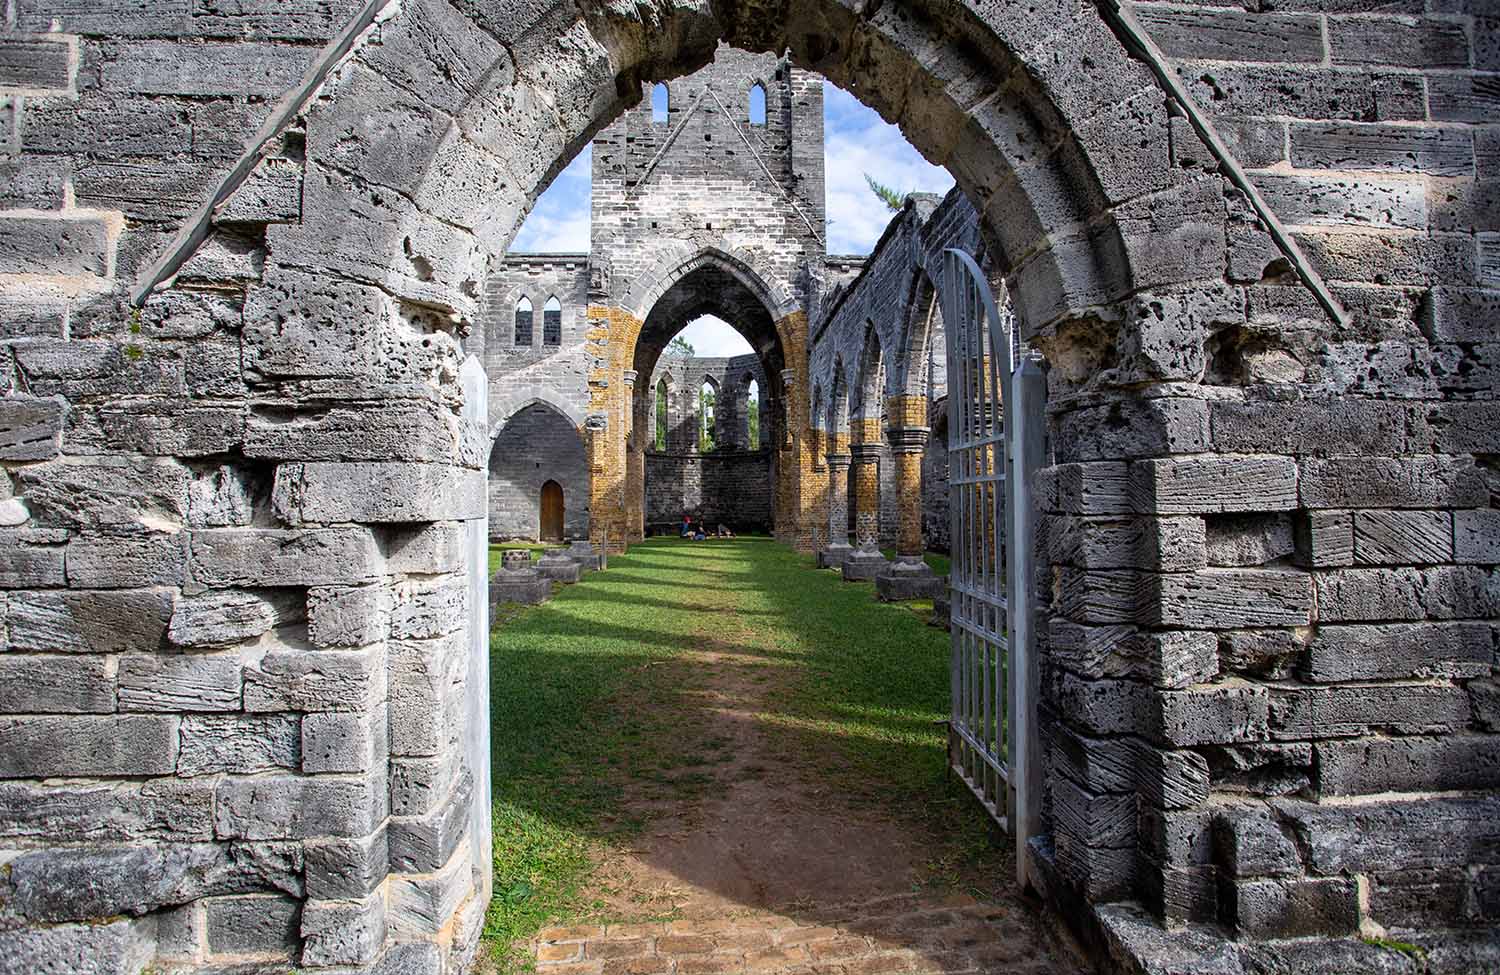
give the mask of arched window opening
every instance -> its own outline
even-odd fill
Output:
[[[515,313],[514,345],[518,347],[530,347],[533,343],[533,306],[527,297],[522,296],[516,304]]]
[[[544,307],[544,325],[543,344],[549,346],[559,346],[561,342],[561,305],[559,300],[555,295],[548,299]]]
[[[767,121],[767,98],[764,86],[758,83],[749,88],[749,122],[753,125],[765,125]]]
[[[715,430],[716,400],[716,391],[711,382],[705,380],[699,390],[699,432],[698,443],[699,451],[704,453],[711,452],[716,449]]]
[[[655,418],[655,434],[654,443],[656,451],[665,451],[667,447],[667,440],[669,417],[669,393],[666,381],[664,377],[657,385],[655,396],[656,403]]]
[[[749,450],[755,451],[761,449],[761,426],[760,395],[758,383],[752,378],[748,384],[746,400],[747,444]]]
[[[652,121],[655,124],[664,124],[668,121],[670,96],[668,86],[664,83],[658,83],[653,86],[651,97]]]

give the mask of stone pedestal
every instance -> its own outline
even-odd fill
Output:
[[[489,586],[489,602],[492,607],[504,603],[517,603],[525,605],[535,605],[545,602],[552,595],[552,582],[531,565],[529,552],[524,550],[508,550],[503,553],[502,568],[491,578]]]
[[[829,568],[840,569],[854,552],[854,548],[846,542],[839,541],[827,546],[817,554],[817,564],[819,568]]]
[[[580,580],[583,569],[582,565],[568,554],[566,550],[559,548],[548,550],[536,564],[535,569],[541,575],[553,581],[568,584],[575,584]]]
[[[842,574],[845,581],[873,581],[884,572],[889,564],[876,546],[867,544],[852,552],[842,565]]]
[[[877,597],[882,601],[900,601],[916,599],[935,599],[946,592],[946,583],[943,577],[933,572],[922,557],[898,556],[876,579]]]
[[[566,551],[567,556],[580,564],[584,571],[595,571],[602,570],[607,567],[607,555],[598,549],[589,540],[574,540]]]
[[[947,581],[945,577],[943,591],[938,595],[934,597],[934,604],[931,625],[942,628],[946,631],[951,631],[951,618],[952,610],[951,595],[947,585]]]

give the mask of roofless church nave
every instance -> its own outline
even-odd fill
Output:
[[[953,550],[993,554],[1021,543],[1032,570],[953,609],[989,662],[1037,694],[966,746],[979,751],[1014,733],[993,811],[1018,790],[1019,875],[1096,950],[1101,965],[1148,971],[1484,971],[1497,961],[1500,525],[1497,512],[1496,19],[1484,0],[1312,0],[1244,7],[1050,0],[1029,4],[676,2],[10,0],[0,18],[0,971],[464,972],[492,895],[489,625],[483,598],[490,521],[622,552],[651,528],[653,486],[674,485],[661,505],[758,513],[780,542],[807,554],[890,545],[920,561],[930,429],[941,428],[990,513],[947,512]],[[821,78],[878,110],[958,185],[946,199],[912,198],[864,263],[825,253]],[[588,255],[507,255],[520,221],[556,172],[594,142],[593,247]],[[685,321],[708,310],[740,329],[754,356],[679,377],[665,349]],[[1045,386],[1044,436],[1022,444],[1004,424],[1008,327]],[[713,430],[657,444],[661,379],[671,426],[689,423],[692,382],[716,388]],[[962,284],[947,272],[953,251],[978,260]],[[1002,489],[992,458],[1028,459]],[[748,377],[757,387],[757,443],[746,420]],[[655,84],[669,87],[664,119],[649,106]]]

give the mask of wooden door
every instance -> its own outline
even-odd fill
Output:
[[[556,481],[550,480],[543,485],[541,492],[540,537],[543,541],[563,541],[565,507],[563,490]]]

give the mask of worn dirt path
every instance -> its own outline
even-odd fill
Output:
[[[693,610],[705,617],[696,646],[680,654],[664,679],[672,680],[685,734],[715,742],[710,761],[672,772],[695,780],[690,799],[663,798],[660,789],[627,791],[621,815],[642,817],[648,825],[625,849],[612,849],[593,873],[582,900],[590,909],[540,933],[530,948],[543,975],[700,975],[741,972],[852,975],[897,972],[1075,973],[1087,970],[1073,949],[1033,904],[1006,887],[1014,870],[998,848],[976,862],[954,862],[954,851],[917,810],[852,796],[834,758],[809,749],[770,716],[794,682],[807,679],[795,647],[770,654],[752,649],[766,637],[751,626],[756,584],[753,572],[735,572],[737,584],[706,588],[694,597]],[[862,626],[880,626],[892,609],[872,605],[849,620],[852,646]],[[727,570],[720,559],[701,567],[706,580]],[[625,696],[615,707],[646,706]]]

